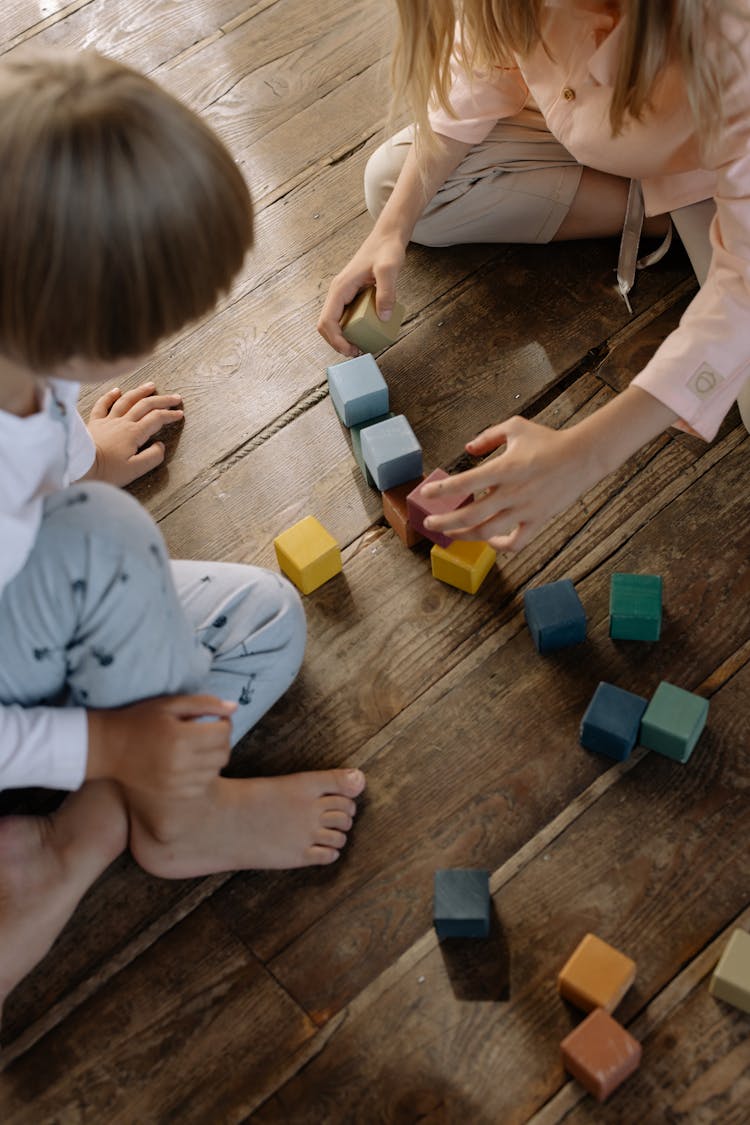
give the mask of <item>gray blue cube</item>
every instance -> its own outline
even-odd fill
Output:
[[[434,879],[434,925],[439,938],[486,938],[490,931],[490,905],[489,874],[488,870],[462,869],[437,870]]]
[[[382,492],[419,477],[422,473],[422,450],[405,416],[397,415],[363,429],[360,434],[362,457],[378,489]]]
[[[361,445],[361,434],[362,430],[372,425],[388,419],[394,417],[394,414],[390,413],[355,424],[350,427],[350,434],[352,445],[352,450],[355,460],[367,482],[370,487],[375,488],[375,482],[371,474],[364,461]]]
[[[619,761],[627,759],[638,740],[641,721],[647,706],[647,700],[635,694],[608,683],[600,682],[584,715],[580,727],[580,743],[585,748]]]
[[[372,355],[364,354],[348,361],[328,367],[327,372],[330,396],[339,417],[347,427],[387,414],[389,409],[389,393],[387,385]]]
[[[524,607],[526,620],[536,648],[541,653],[546,653],[574,645],[584,641],[586,634],[586,615],[579,597],[571,580],[564,579],[527,590],[524,595]]]

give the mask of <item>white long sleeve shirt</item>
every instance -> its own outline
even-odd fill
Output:
[[[2,599],[6,587],[25,565],[39,530],[45,497],[85,475],[93,463],[96,448],[77,410],[78,384],[50,378],[45,383],[39,412],[23,418],[0,410],[0,623],[2,619]],[[0,707],[0,789],[34,786],[65,789],[77,789],[84,781],[87,756],[87,725],[85,708],[7,705]]]

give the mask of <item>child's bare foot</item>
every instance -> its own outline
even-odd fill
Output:
[[[202,800],[171,806],[145,818],[141,813],[132,814],[130,844],[133,857],[150,873],[169,878],[181,878],[225,871],[249,869],[285,869],[334,863],[344,845],[356,811],[355,799],[364,789],[365,779],[361,771],[342,769],[289,775],[275,778],[239,779],[220,778]]]
[[[119,790],[108,781],[90,782],[68,798],[56,813],[49,817],[9,816],[0,820],[0,1013],[6,996],[47,953],[85,892],[95,880],[124,849],[127,842],[127,817]]]

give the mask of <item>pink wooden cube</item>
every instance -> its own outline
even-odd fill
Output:
[[[430,515],[442,514],[456,510],[472,502],[473,492],[460,496],[450,496],[425,499],[421,492],[427,483],[445,479],[450,475],[441,469],[436,469],[431,473],[415,488],[407,495],[408,520],[412,529],[442,547],[447,547],[454,541],[443,533],[424,528],[424,520]]]

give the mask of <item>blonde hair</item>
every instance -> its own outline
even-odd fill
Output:
[[[450,64],[453,50],[468,73],[499,67],[515,67],[517,57],[525,57],[541,44],[545,48],[542,31],[543,0],[396,0],[400,26],[392,63],[394,102],[408,102],[416,121],[418,146],[429,146],[428,108],[432,103],[452,114],[449,97],[451,83]],[[735,9],[729,0],[621,0],[628,17],[626,34],[613,90],[610,119],[613,135],[620,133],[628,116],[640,121],[648,110],[656,82],[670,63],[680,64],[697,127],[710,134],[715,130],[719,115],[721,83],[716,60],[705,51],[708,20],[717,21],[723,12]]]
[[[46,372],[74,356],[103,361],[148,354],[159,340],[208,311],[235,276],[252,241],[252,212],[248,190],[236,164],[216,135],[196,115],[144,76],[93,52],[75,54],[36,52],[2,61],[0,69],[0,352],[35,371]]]

